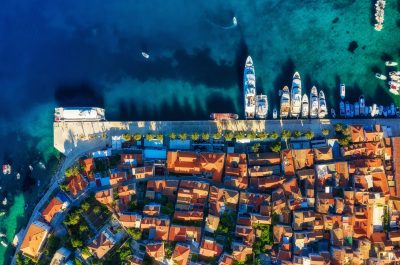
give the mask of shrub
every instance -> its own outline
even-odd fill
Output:
[[[323,129],[322,132],[323,137],[324,136],[328,136],[329,134],[329,129]]]
[[[268,134],[264,131],[261,132],[257,134],[257,135],[259,139],[263,139],[263,140],[267,138],[268,136]]]
[[[248,133],[247,134],[247,138],[253,140],[256,138],[256,133],[252,131]]]
[[[273,141],[274,140],[278,139],[279,135],[277,132],[272,132],[270,135],[270,137]]]
[[[140,141],[142,139],[142,135],[138,133],[135,133],[133,137],[135,141]]]
[[[131,134],[126,133],[122,135],[123,140],[126,141],[130,141],[131,139]]]
[[[163,141],[163,134],[161,133],[157,133],[156,138],[157,140],[162,141]]]
[[[176,138],[176,134],[174,132],[170,132],[172,133],[169,133],[169,137],[171,140],[175,140]]]
[[[295,130],[294,133],[294,137],[297,138],[298,138],[302,136],[302,132],[298,130]]]
[[[251,148],[252,152],[257,153],[259,152],[260,148],[260,143],[258,143],[254,144]]]
[[[79,169],[80,168],[76,165],[72,166],[65,171],[65,176],[69,177],[76,176],[80,174]]]
[[[207,133],[203,133],[202,132],[201,137],[203,141],[208,141],[210,137],[211,136]]]
[[[244,132],[236,132],[235,134],[235,138],[238,140],[240,140],[245,138],[245,136]]]
[[[290,138],[291,136],[291,132],[288,130],[284,129],[283,131],[282,129],[282,135],[281,133],[282,138],[286,140]]]
[[[224,135],[224,139],[227,141],[231,141],[232,140],[234,136],[233,132],[226,132]]]
[[[140,240],[142,237],[142,231],[141,233],[140,229],[132,228],[128,228],[130,229],[127,229],[128,234],[132,237],[132,239],[136,240]]]
[[[281,142],[275,142],[270,145],[270,149],[272,152],[276,152],[277,153],[281,151]]]
[[[200,137],[199,133],[195,132],[191,134],[191,139],[194,141],[198,141]]]
[[[213,139],[216,140],[222,139],[221,138],[222,136],[220,132],[217,132],[213,134]]]
[[[148,140],[149,141],[154,139],[154,135],[150,133],[147,133],[145,137],[147,141]]]
[[[314,137],[314,133],[312,131],[308,131],[305,133],[305,137],[309,140],[313,139]]]
[[[344,124],[338,123],[335,125],[335,131],[338,133],[340,133],[344,130],[345,126]]]
[[[185,133],[180,133],[178,136],[179,139],[182,140],[187,140],[187,134]]]

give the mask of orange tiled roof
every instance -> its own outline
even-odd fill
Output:
[[[214,240],[210,238],[206,238],[202,240],[199,253],[200,255],[201,256],[206,257],[213,258],[217,257],[221,255],[223,249],[222,245],[221,245]]]
[[[113,193],[112,189],[109,189],[107,190],[96,192],[95,197],[96,200],[105,205],[111,206],[113,201],[114,201],[113,197]]]
[[[151,257],[157,260],[161,260],[165,258],[164,243],[162,242],[160,243],[150,243],[146,245],[146,253]]]
[[[80,175],[76,176],[71,177],[71,179],[68,184],[69,191],[72,196],[76,197],[80,192],[86,188],[87,184],[86,180]]]
[[[53,218],[56,214],[62,210],[63,206],[63,202],[61,201],[56,197],[54,197],[49,203],[42,213],[43,218],[49,223],[50,223]]]
[[[229,153],[226,157],[225,175],[228,176],[238,177],[242,178],[247,177],[247,165],[246,154],[233,153]]]
[[[349,125],[348,127],[350,131],[351,139],[352,142],[355,143],[360,142],[364,142],[365,140],[365,131],[362,125]]]
[[[110,185],[114,185],[124,181],[126,181],[126,172],[122,171],[118,171],[113,173],[110,175]]]
[[[40,256],[43,245],[48,235],[50,228],[49,226],[41,222],[37,221],[34,221],[28,228],[24,239],[21,245],[20,249],[23,254],[27,256],[32,258],[36,258]]]
[[[87,245],[90,251],[93,255],[99,259],[103,257],[114,247],[115,243],[116,242],[106,236],[106,232],[103,231],[93,240],[91,244]]]
[[[122,225],[127,228],[132,228],[137,226],[136,223],[140,223],[139,224],[140,227],[141,217],[141,216],[135,213],[136,214],[131,214],[128,213],[124,214],[119,214],[119,220]]]
[[[281,152],[281,161],[284,172],[286,176],[293,176],[295,173],[294,163],[293,158],[292,151],[291,149],[287,149],[282,151]]]
[[[268,153],[252,153],[248,154],[249,166],[264,166],[279,165],[281,160],[280,157],[279,153],[270,152]]]
[[[177,244],[172,255],[172,259],[176,265],[185,265],[189,264],[190,248],[190,247],[185,245]]]
[[[199,243],[201,236],[201,227],[184,226],[176,225],[171,225],[169,229],[169,235],[168,240],[171,241],[183,242],[188,241],[194,240]]]
[[[309,168],[313,166],[314,164],[314,155],[312,149],[293,149],[292,151],[294,166],[296,170],[305,168]]]

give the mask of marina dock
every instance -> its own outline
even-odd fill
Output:
[[[75,122],[63,121],[54,123],[54,147],[63,154],[67,155],[80,149],[86,149],[95,143],[97,147],[110,145],[112,136],[119,136],[125,133],[133,134],[138,133],[143,135],[147,133],[162,133],[167,136],[170,132],[180,133],[184,132],[189,134],[195,132],[201,133],[206,132],[211,134],[218,132],[222,133],[228,131],[234,132],[239,131],[247,132],[248,131],[258,132],[265,131],[269,133],[274,132],[280,133],[284,128],[291,131],[298,130],[305,132],[311,130],[317,135],[322,134],[322,129],[329,129],[333,136],[334,125],[338,123],[349,124],[358,124],[366,126],[370,126],[377,124],[390,127],[394,137],[400,135],[400,118],[383,119],[377,118],[375,119],[312,119],[262,120],[240,120],[218,121],[211,120],[195,121],[129,121],[125,122],[111,121],[91,121]]]

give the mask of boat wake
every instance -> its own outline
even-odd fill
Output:
[[[216,23],[208,19],[206,19],[207,22],[214,26],[218,27],[222,29],[226,29],[226,30],[235,28],[235,26],[236,28],[238,23],[236,17],[233,17],[232,22],[232,24],[228,26],[223,26]]]

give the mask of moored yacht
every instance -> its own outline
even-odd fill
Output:
[[[262,94],[256,96],[256,118],[260,119],[264,119],[267,117],[268,109],[268,99],[266,95],[262,95]]]
[[[309,113],[311,118],[317,118],[318,116],[319,103],[318,96],[318,92],[316,87],[314,86],[313,86],[310,93],[310,109]]]
[[[391,103],[390,108],[391,112],[393,116],[396,115],[396,108],[394,103]]]
[[[290,106],[290,98],[289,89],[286,85],[282,90],[282,94],[280,102],[280,117],[283,118],[287,118],[289,114]]]
[[[345,97],[345,84],[340,84],[340,96],[343,101]]]
[[[327,109],[325,96],[323,91],[322,89],[319,93],[319,106],[318,117],[321,119],[325,118],[325,117],[327,114]]]
[[[351,116],[351,115],[350,111],[351,113],[350,106],[350,105],[348,101],[346,101],[345,106],[345,116],[346,118]]]
[[[309,110],[309,104],[308,97],[305,93],[302,98],[302,118],[308,118]]]
[[[336,112],[334,108],[331,108],[331,114],[332,118],[336,118]]]
[[[291,108],[290,112],[292,117],[299,117],[301,112],[302,99],[301,95],[302,93],[301,80],[300,76],[298,72],[295,72],[293,76],[291,91]]]
[[[359,105],[360,111],[360,115],[366,115],[365,110],[365,99],[363,95],[362,94],[359,98]]]
[[[237,114],[231,113],[211,113],[210,118],[214,120],[237,120],[239,118]]]
[[[359,103],[357,102],[355,102],[354,107],[354,114],[356,117],[359,116],[360,112]]]
[[[273,119],[277,119],[278,115],[278,113],[276,108],[274,108],[273,111]]]
[[[345,116],[346,112],[345,111],[345,104],[342,100],[340,103],[340,116]]]
[[[255,116],[255,112],[256,104],[255,100],[256,92],[256,85],[255,72],[253,63],[252,59],[249,55],[246,60],[244,71],[244,100],[245,118],[248,119],[253,119]]]
[[[381,104],[379,107],[379,115],[380,117],[383,113],[383,110],[384,108]]]
[[[399,64],[397,62],[391,61],[386,61],[385,64],[387,66],[396,66]]]
[[[379,112],[379,110],[377,106],[377,104],[373,104],[372,106],[371,117],[375,117]]]

